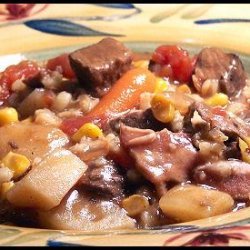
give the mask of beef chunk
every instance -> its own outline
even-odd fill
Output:
[[[96,44],[80,49],[74,52],[69,55],[70,63],[79,81],[85,88],[89,90],[95,95],[100,97],[107,93],[112,84],[125,72],[130,68],[132,60],[132,52],[123,45],[123,44],[112,38],[105,38]]]
[[[198,167],[194,172],[194,180],[198,183],[202,184],[206,184],[216,188],[221,191],[229,193],[233,198],[238,199],[249,199],[250,189],[250,164],[241,161],[235,160],[229,161],[221,161],[214,163],[210,164],[210,163]]]
[[[217,129],[224,133],[226,135],[230,137],[236,137],[238,136],[243,138],[250,135],[250,126],[242,121],[242,120],[235,117],[229,116],[229,114],[223,109],[218,109],[217,107],[213,108],[201,102],[195,102],[190,108],[190,112],[188,116],[185,119],[184,124],[185,122],[185,127],[188,132],[193,132],[191,131],[195,128],[192,126],[192,118],[194,115],[195,110],[199,115],[201,118],[203,122],[200,123],[200,130],[206,130]]]
[[[41,80],[42,78],[42,74],[40,70],[38,73],[31,77],[23,80],[24,83],[28,86],[34,88],[41,88],[42,86]]]
[[[229,142],[225,142],[226,146],[226,148],[223,153],[226,160],[227,159],[241,159],[241,152],[239,146],[238,141],[227,141]]]
[[[81,179],[79,183],[91,191],[93,191],[99,194],[103,197],[110,197],[112,198],[120,196],[123,194],[123,187],[124,181],[123,177],[118,171],[113,161],[109,161],[102,157],[97,160],[93,161],[88,164],[88,168],[87,170]]]
[[[164,129],[159,132],[155,132],[149,129],[141,129],[129,127],[122,124],[121,127],[121,142],[129,151],[136,163],[137,170],[148,180],[155,185],[157,189],[161,194],[165,191],[161,188],[168,182],[182,182],[188,179],[189,172],[195,165],[197,158],[197,152],[187,135],[183,133],[173,133],[165,129]]]
[[[206,80],[211,79],[218,80],[219,86],[220,91],[224,92],[230,97],[234,96],[245,86],[246,82],[246,74],[242,63],[238,56],[234,54],[228,54],[224,53],[221,49],[217,48],[204,48],[198,55],[195,67],[193,78],[193,83],[198,92],[200,92],[203,84]]]
[[[120,123],[122,123],[130,127],[133,127],[143,129],[152,129],[156,131],[163,129],[165,125],[154,118],[151,108],[146,110],[132,110],[129,112],[121,116],[110,121],[110,126],[112,130],[118,133],[119,133],[120,129]]]

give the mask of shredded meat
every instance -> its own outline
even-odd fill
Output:
[[[80,180],[79,183],[86,188],[88,188],[90,191],[95,192],[101,195],[102,196],[114,198],[112,197],[121,197],[123,194],[123,189],[124,179],[121,174],[120,175],[116,166],[113,161],[109,161],[102,157],[88,164],[88,169]]]
[[[129,112],[124,114],[119,117],[114,119],[109,122],[110,126],[115,132],[119,133],[120,127],[120,123],[122,123],[128,126],[143,129],[151,129],[155,131],[161,130],[166,125],[160,122],[154,117],[151,109],[146,109],[148,110],[132,110]]]
[[[185,118],[185,122],[186,128],[189,131],[193,129],[192,122],[191,120],[193,116],[195,111],[199,114],[203,121],[203,123],[200,129],[208,130],[215,129],[219,130],[225,134],[225,135],[233,137],[237,136],[244,137],[249,135],[250,133],[250,126],[243,121],[239,118],[237,118],[234,116],[229,116],[229,115],[225,110],[221,109],[220,108],[219,113],[217,108],[212,108],[207,105],[204,103],[200,102],[196,102],[190,107],[190,111],[189,115]]]
[[[147,179],[151,182],[155,184],[157,189],[160,189],[160,193],[164,192],[164,184],[169,181],[182,182],[187,180],[190,171],[195,165],[197,158],[197,152],[193,146],[189,137],[183,133],[173,133],[165,129],[159,132],[155,132],[149,129],[145,130],[129,127],[122,124],[121,127],[121,142],[129,151],[136,163],[137,170]]]
[[[250,164],[241,161],[235,160],[229,161],[221,161],[214,163],[210,164],[206,164],[195,169],[194,174],[194,178],[196,182],[202,184],[206,184],[228,193],[235,199],[249,199],[250,189]]]

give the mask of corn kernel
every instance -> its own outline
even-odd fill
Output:
[[[14,182],[12,181],[8,182],[2,183],[1,188],[1,199],[5,199],[6,197],[7,192],[14,186]]]
[[[240,137],[239,139],[239,146],[241,151],[242,159],[245,162],[250,163],[250,150],[247,143],[243,140]]]
[[[140,68],[146,68],[147,70],[149,63],[149,61],[147,60],[139,60],[137,61],[133,61],[133,66],[137,68],[139,67]]]
[[[176,91],[187,94],[191,94],[192,93],[191,90],[187,84],[183,84],[183,85],[178,86],[176,90]]]
[[[149,206],[149,204],[148,199],[144,196],[135,194],[135,195],[130,196],[122,201],[122,207],[127,211],[128,215],[133,217],[134,216],[138,215],[145,211]]]
[[[0,109],[0,126],[1,126],[15,122],[19,121],[18,120],[18,114],[16,110],[17,109],[15,109],[11,107],[6,107],[8,108],[4,108]]]
[[[244,141],[248,146],[249,149],[250,147],[250,137],[245,137],[241,139],[245,140]]]
[[[172,121],[174,117],[175,112],[175,108],[171,100],[170,100],[162,94],[155,94],[151,101],[151,107],[154,117],[158,120],[164,123],[167,123]]]
[[[102,130],[96,125],[92,123],[85,123],[72,137],[72,139],[77,142],[79,142],[83,136],[86,136],[95,139],[93,138],[97,138],[103,136]]]
[[[168,85],[166,81],[161,78],[157,77],[155,91],[154,89],[154,93],[157,93],[155,94],[160,93],[166,91],[168,89]]]
[[[221,93],[217,93],[215,94],[209,98],[205,100],[205,103],[211,106],[223,106],[227,105],[229,100],[228,101],[228,96],[225,94]]]
[[[13,171],[13,177],[16,178],[20,177],[22,175],[27,171],[30,166],[30,162],[26,156],[20,154],[14,153],[10,151],[2,160],[3,165]]]

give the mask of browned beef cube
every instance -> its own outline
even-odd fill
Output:
[[[211,79],[218,80],[219,86],[220,91],[226,93],[229,97],[236,96],[239,92],[246,84],[246,75],[243,64],[238,56],[234,54],[228,54],[224,53],[221,49],[217,48],[204,48],[198,55],[194,71],[193,80],[194,85],[198,92],[200,92],[203,84],[207,79]]]
[[[166,126],[165,124],[160,122],[154,117],[151,109],[146,109],[148,110],[132,110],[127,113],[123,114],[119,117],[113,118],[115,119],[110,120],[109,124],[112,132],[120,133],[120,123],[122,123],[130,127],[133,127],[143,129],[151,129],[155,131],[157,131],[161,130]]]
[[[132,52],[128,49],[120,42],[112,38],[103,38],[99,43],[78,50],[74,52],[69,55],[71,65],[76,74],[79,81],[85,88],[91,91],[94,95],[98,96],[102,96],[107,93],[111,86],[116,80],[120,78],[122,74],[130,68],[132,60]]]

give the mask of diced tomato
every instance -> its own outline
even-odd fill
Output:
[[[164,77],[168,77],[172,80],[176,80],[183,83],[185,82],[186,83],[190,82],[194,66],[194,62],[190,56],[189,55],[187,51],[177,46],[167,45],[162,45],[156,49],[152,56],[152,60],[158,64],[162,65],[162,71],[160,72],[160,76]]]
[[[101,127],[102,128],[104,128],[108,121],[107,119],[108,119],[105,114],[99,115],[94,115],[88,114],[84,116],[75,117],[67,119],[64,120],[61,125],[61,128],[66,134],[71,135],[75,133],[83,124],[91,122]]]
[[[61,67],[62,72],[61,72],[65,78],[71,79],[75,78],[75,74],[71,67],[69,60],[68,54],[66,53],[63,54],[57,57],[50,59],[47,63],[46,68],[53,71],[57,70],[58,67]]]
[[[0,85],[0,105],[2,105],[2,102],[8,98],[10,94],[9,87],[8,88],[7,84],[4,83]]]
[[[31,77],[33,77],[38,74],[40,70],[38,65],[34,62],[26,60],[27,61],[23,61],[16,65],[12,65],[6,68],[4,72],[1,74],[0,83],[1,84],[5,83],[9,86],[11,86],[13,82],[14,82],[19,79],[27,79]]]
[[[8,67],[1,73],[0,78],[0,100],[2,101],[8,98],[10,94],[11,85],[17,80],[22,79],[27,79],[36,76],[39,72],[40,71],[39,67],[35,62],[31,61],[25,60],[16,65],[12,65]]]

